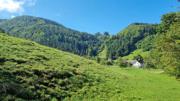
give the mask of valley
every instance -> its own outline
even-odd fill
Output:
[[[0,101],[180,101],[180,22],[180,12],[174,12],[163,15],[162,14],[161,23],[157,24],[139,23],[133,23],[129,25],[123,30],[113,36],[109,32],[91,34],[86,32],[82,32],[66,27],[63,25],[47,19],[31,16],[20,16],[10,19],[1,19],[0,22]],[[142,65],[137,68],[129,61],[134,61]]]
[[[132,101],[130,100],[137,101],[141,100],[144,101],[153,101],[155,100],[160,101],[164,100],[169,101],[173,100],[178,101],[180,92],[180,82],[176,80],[173,76],[171,77],[166,74],[160,70],[150,69],[119,68],[118,66],[110,66],[100,65],[93,61],[70,53],[59,51],[59,50],[42,46],[34,42],[8,36],[1,33],[0,36],[0,63],[1,67],[0,78],[0,88],[1,86],[0,95],[1,93],[0,99],[5,101],[8,100],[34,100],[32,101],[46,100],[59,101],[57,100],[74,101],[82,101],[87,100],[94,101],[92,100],[100,101],[104,100],[105,101],[125,101],[123,100]]]

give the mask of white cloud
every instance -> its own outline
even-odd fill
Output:
[[[11,15],[11,19],[17,16],[15,16],[15,15]]]
[[[24,12],[24,7],[27,6],[34,6],[36,2],[36,0],[0,0],[0,12],[4,11],[10,13],[20,13]]]

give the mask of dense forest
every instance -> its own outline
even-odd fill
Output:
[[[108,58],[115,59],[117,59],[120,55],[121,57],[124,56],[128,55],[132,52],[137,49],[137,46],[139,42],[147,37],[154,35],[156,33],[156,29],[157,25],[146,24],[140,23],[136,23],[129,25],[127,28],[117,34],[118,35],[112,36],[112,37],[106,44],[107,46]]]

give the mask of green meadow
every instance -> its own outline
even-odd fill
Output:
[[[94,61],[75,55],[55,49],[40,45],[34,42],[8,36],[2,33],[0,35],[0,96],[0,100],[3,101],[57,101],[61,100],[70,101],[180,101],[180,82],[173,76],[166,74],[163,70],[157,69],[145,69],[123,68],[116,66],[99,65]]]

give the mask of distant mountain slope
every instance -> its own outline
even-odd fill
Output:
[[[92,47],[96,47],[99,45],[100,41],[94,36],[90,34],[81,32],[67,28],[62,25],[52,21],[45,19],[36,17],[28,16],[21,16],[19,17],[18,17],[4,21],[1,23],[0,24],[0,28],[4,29],[6,32],[13,36],[23,38],[29,39],[44,45],[60,49],[66,51],[81,55],[86,55],[89,53],[87,52],[95,51],[96,53],[96,49],[93,48],[94,50],[88,48]]]
[[[4,21],[6,21],[6,19],[0,19],[0,23]]]
[[[6,21],[6,19],[0,19],[0,24]]]
[[[137,49],[137,45],[140,41],[145,39],[145,38],[155,34],[156,33],[156,29],[157,25],[149,24],[139,23],[135,23],[130,25],[122,31],[117,34],[118,35],[112,36],[112,38],[106,43],[107,47],[107,50],[108,58],[115,59],[120,56],[125,56],[129,54],[135,50]]]

